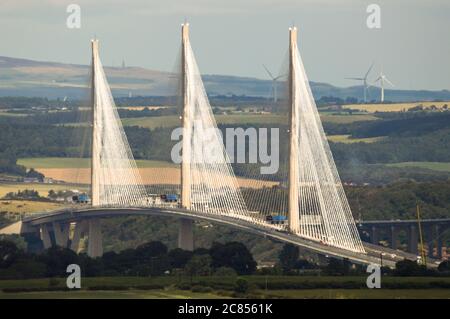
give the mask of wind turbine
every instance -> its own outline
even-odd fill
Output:
[[[263,66],[269,76],[272,80],[272,91],[274,102],[277,103],[277,80],[278,80],[286,75],[284,74],[282,74],[275,77],[272,74],[264,64],[263,65]]]
[[[386,76],[383,72],[384,71],[381,71],[379,77],[373,83],[380,82],[381,94],[381,102],[384,102],[384,96],[385,98],[384,89],[385,82],[386,82],[393,87],[394,87],[394,85]]]
[[[366,104],[367,100],[367,95],[369,86],[367,80],[368,76],[374,65],[374,63],[372,63],[365,75],[364,77],[357,77],[345,78],[349,80],[354,80],[361,81],[363,82],[364,96],[364,101]]]

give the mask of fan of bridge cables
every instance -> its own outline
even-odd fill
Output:
[[[297,139],[298,153],[296,165],[296,171],[298,178],[298,201],[299,219],[294,231],[301,236],[321,241],[330,245],[358,252],[365,252],[355,224],[328,142],[322,126],[320,118],[299,51],[295,42],[295,47],[293,51],[293,101],[294,107],[292,112],[298,112],[294,135]]]
[[[147,197],[145,187],[141,179],[118,113],[99,57],[97,40],[93,40],[92,78],[93,124],[92,151],[92,202],[93,206],[112,206],[116,207],[135,206],[143,206]]]
[[[190,43],[187,41],[185,48],[184,68],[186,73],[184,78],[185,92],[185,99],[188,106],[182,115],[189,119],[183,130],[183,141],[182,152],[188,154],[185,169],[190,173],[187,177],[189,186],[189,208],[195,211],[224,215],[250,220],[258,217],[247,210],[244,200],[240,191],[238,182],[231,167],[230,160],[224,146],[221,132],[218,129],[212,111]]]

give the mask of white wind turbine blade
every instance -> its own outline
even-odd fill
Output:
[[[275,81],[279,79],[287,76],[287,74],[281,74],[279,75],[273,79]]]
[[[364,79],[368,79],[367,78],[374,65],[374,63],[372,63],[365,75]]]
[[[386,77],[384,77],[384,80],[393,87],[395,87],[395,85]]]
[[[263,66],[269,76],[272,80],[276,80],[276,79],[264,64],[263,65]]]

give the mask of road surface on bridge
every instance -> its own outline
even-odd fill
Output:
[[[353,262],[361,264],[374,264],[394,267],[396,262],[405,259],[415,260],[418,256],[398,250],[394,250],[380,246],[367,243],[364,243],[366,254],[357,253],[347,250],[331,246],[295,235],[283,230],[278,230],[261,224],[257,224],[244,220],[224,215],[203,213],[177,208],[139,207],[137,208],[94,208],[78,209],[72,208],[64,210],[47,213],[37,214],[24,218],[23,223],[25,227],[36,227],[40,225],[56,222],[76,222],[84,219],[97,218],[108,218],[120,216],[135,216],[139,215],[150,216],[157,215],[202,220],[229,226],[265,237],[269,237],[276,240],[287,243],[291,243],[298,246],[329,257],[346,258]],[[437,267],[438,262],[434,260],[428,260],[428,267]]]

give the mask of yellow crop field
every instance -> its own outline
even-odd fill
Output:
[[[0,200],[0,212],[4,213],[17,214],[22,214],[40,212],[44,212],[51,211],[55,210],[64,206],[65,205],[57,203],[51,202],[37,201],[23,200]]]
[[[366,143],[372,143],[377,142],[383,139],[384,139],[384,137],[380,137],[362,138],[353,138],[352,139],[350,135],[331,135],[327,136],[327,138],[330,142],[337,143],[344,143],[348,144],[353,143],[361,143],[359,142]]]
[[[442,109],[446,107],[450,107],[450,101],[446,101],[442,102],[415,102],[401,103],[379,104],[359,104],[343,105],[342,107],[345,109],[360,110],[365,111],[369,113],[382,112],[397,112],[406,111],[417,106],[421,106],[425,109],[429,109],[434,105],[438,109]]]

